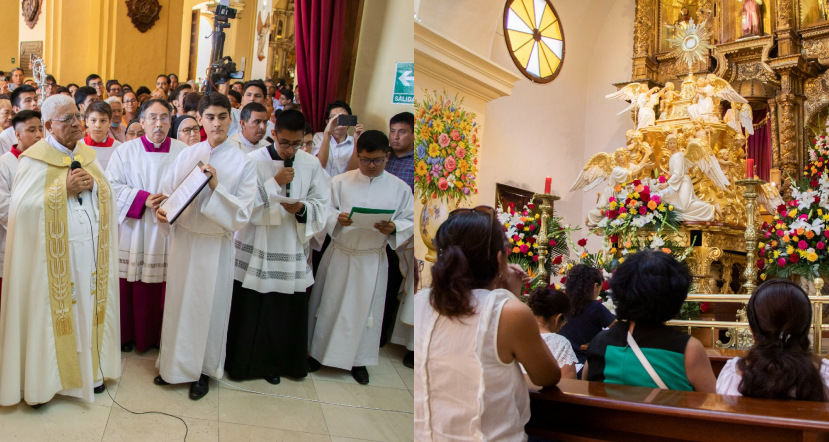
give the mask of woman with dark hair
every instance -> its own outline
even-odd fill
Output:
[[[586,351],[590,342],[599,332],[613,324],[616,319],[614,315],[598,300],[604,280],[600,270],[583,264],[578,264],[568,271],[565,281],[566,287],[565,292],[570,299],[571,308],[566,317],[567,322],[561,329],[559,333],[569,340],[578,360],[576,367],[579,376],[581,380],[581,369],[587,358]]]
[[[444,440],[471,440],[526,441],[524,426],[530,417],[528,388],[518,364],[522,363],[534,385],[553,386],[560,380],[560,369],[540,335],[532,311],[517,298],[527,276],[520,268],[507,263],[507,239],[492,207],[479,206],[474,209],[456,209],[439,228],[433,243],[437,250],[437,261],[432,269],[432,286],[415,295],[415,352],[418,356],[414,370],[414,381],[418,392],[414,400],[414,440],[432,440],[434,434]]]
[[[527,304],[531,309],[536,320],[541,335],[561,369],[561,378],[566,379],[577,379],[575,365],[578,361],[576,356],[568,339],[557,333],[567,321],[566,314],[570,311],[571,305],[570,299],[564,292],[546,287],[540,287],[532,291],[528,298]]]
[[[812,306],[807,294],[800,286],[786,279],[773,279],[763,283],[753,292],[746,309],[749,324],[755,343],[744,358],[735,357],[726,363],[719,376],[716,386],[716,393],[767,399],[788,399],[825,402],[829,400],[829,362],[814,355],[809,349],[809,334],[812,321]]]
[[[630,255],[615,271],[610,282],[618,322],[595,337],[587,350],[588,362],[584,367],[583,378],[590,381],[655,388],[715,393],[716,381],[708,356],[701,342],[687,334],[663,324],[678,314],[687,296],[692,276],[686,266],[664,252],[647,250]]]
[[[133,91],[122,90],[123,113],[122,120],[124,122],[128,122],[134,119],[138,118],[140,106],[137,96]]]

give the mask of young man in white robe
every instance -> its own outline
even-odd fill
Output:
[[[279,384],[281,376],[307,377],[308,335],[308,287],[314,283],[308,259],[310,238],[325,228],[330,197],[330,184],[318,159],[301,150],[306,120],[300,111],[290,110],[281,113],[276,122],[275,144],[248,154],[257,166],[259,189],[250,223],[235,235],[237,257],[232,305],[228,333],[226,371],[231,379],[263,378],[271,384]],[[280,203],[279,197],[299,199],[296,203]],[[253,103],[246,107],[260,105]]]
[[[139,117],[145,135],[124,143],[111,156],[107,173],[116,196],[119,225],[119,278],[121,309],[121,351],[131,352],[134,344],[138,351],[142,352],[160,344],[164,297],[164,285],[167,273],[167,238],[159,232],[159,226],[154,211],[167,196],[161,192],[161,182],[174,160],[188,145],[167,136],[170,129],[172,106],[165,100],[153,99],[145,102],[140,108]]]
[[[39,111],[37,94],[35,88],[28,85],[22,85],[13,91],[10,98],[13,114],[24,110],[32,110]],[[15,135],[15,131],[12,125],[0,132],[0,154],[9,152],[12,146],[19,143]]]
[[[10,152],[0,155],[0,277],[2,272],[9,215],[9,207],[12,196],[12,186],[18,165],[20,154],[43,138],[43,128],[40,111],[24,110],[17,113],[12,119],[12,123],[18,143],[11,148]],[[2,285],[2,278],[0,278],[0,285]]]
[[[250,102],[241,110],[240,119],[242,130],[230,136],[231,140],[237,142],[243,153],[248,154],[261,148],[265,147],[270,144],[265,140],[268,120],[267,109],[262,104],[255,102]]]
[[[379,346],[387,283],[387,259],[385,248],[388,243],[395,250],[414,235],[414,203],[412,191],[406,183],[384,170],[390,151],[389,140],[382,132],[373,130],[364,133],[358,138],[357,149],[359,168],[334,177],[331,181],[332,196],[326,228],[332,241],[323,256],[312,293],[309,315],[310,346],[309,371],[315,371],[322,365],[348,370],[359,384],[368,384],[369,378],[366,366],[378,364]],[[354,207],[394,210],[389,221],[383,221],[368,229],[355,227],[349,213]]]
[[[48,98],[43,104],[43,119],[46,130],[51,134],[21,154],[11,200],[2,288],[4,294],[0,311],[0,406],[11,406],[22,400],[31,405],[39,405],[49,401],[57,394],[73,396],[92,403],[95,393],[105,392],[104,380],[121,376],[119,306],[117,270],[117,214],[113,191],[97,160],[95,151],[79,141],[83,136],[82,119],[71,97],[59,94]]]
[[[96,151],[98,160],[104,169],[106,169],[113,152],[121,143],[111,136],[109,131],[111,126],[110,124],[112,117],[112,109],[110,105],[104,101],[94,101],[86,108],[85,121],[87,129],[87,134],[83,141],[87,145],[91,147]]]
[[[202,170],[213,175],[209,182],[170,226],[163,208],[156,211],[161,231],[170,238],[168,261],[172,264],[168,272],[160,351],[156,366],[160,373],[154,383],[161,385],[191,382],[189,398],[197,401],[209,392],[209,377],[220,379],[223,375],[227,326],[230,312],[235,254],[233,234],[248,223],[257,191],[256,165],[227,136],[231,106],[228,98],[218,92],[203,96],[199,104],[199,114],[208,139],[185,149],[174,161],[162,182],[161,193],[169,196],[201,160]]]

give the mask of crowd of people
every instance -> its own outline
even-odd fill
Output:
[[[194,82],[179,83],[177,75],[158,75],[154,91],[89,74],[84,85],[59,86],[50,74],[43,84],[34,84],[15,68],[9,80],[0,72],[0,262],[3,274],[0,295],[0,406],[24,402],[37,408],[60,394],[91,400],[106,389],[105,380],[120,377],[121,353],[159,348],[155,385],[190,383],[189,397],[196,401],[209,393],[209,378],[262,379],[277,385],[283,377],[302,378],[324,366],[350,371],[357,383],[369,384],[368,366],[377,365],[381,347],[391,341],[410,350],[401,363],[414,366],[412,303],[414,293],[413,114],[406,111],[390,117],[388,130],[365,130],[361,123],[341,125],[338,116],[353,114],[348,102],[336,101],[327,106],[325,129],[316,133],[307,121],[291,84],[257,80],[220,85],[218,91],[201,91]],[[166,203],[179,187],[186,187],[199,168],[208,182],[180,212],[169,213]],[[364,212],[382,214],[368,224],[357,215]]]
[[[415,394],[415,440],[475,440],[527,441],[524,426],[530,419],[529,390],[553,386],[563,378],[576,378],[595,382],[783,400],[829,401],[829,362],[810,352],[811,301],[800,286],[784,278],[765,281],[752,293],[745,312],[756,344],[741,358],[731,358],[716,378],[702,342],[665,324],[677,316],[689,291],[691,276],[687,267],[662,251],[643,251],[627,256],[608,282],[615,315],[598,299],[604,280],[600,271],[579,263],[567,272],[565,292],[545,287],[532,291],[525,305],[518,298],[529,277],[519,266],[507,262],[509,243],[492,207],[482,206],[472,209],[456,209],[438,229],[434,242],[439,254],[432,270],[432,285],[416,294],[413,311],[417,326],[415,341],[418,359],[414,370]]]

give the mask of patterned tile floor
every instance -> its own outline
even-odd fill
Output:
[[[122,353],[122,378],[107,383],[110,393],[120,405],[134,411],[160,411],[183,418],[189,428],[188,442],[278,441],[282,442],[307,441],[316,442],[413,441],[413,415],[399,412],[369,410],[249,393],[212,381],[210,393],[198,402],[188,399],[189,385],[158,387],[151,382],[158,373],[154,367],[157,349],[142,353]],[[151,442],[184,441],[185,427],[180,420],[159,414],[133,415],[113,403],[108,394],[97,394],[94,405],[59,396],[36,411],[23,403],[13,407],[0,407],[0,441],[42,442],[125,442],[130,441]],[[406,349],[390,343],[380,351],[379,365],[369,368],[371,383],[367,386],[358,385],[347,371],[324,367],[319,371],[300,381],[283,378],[280,385],[272,385],[262,380],[233,383],[247,389],[336,403],[411,412],[413,408],[413,371],[401,364]]]

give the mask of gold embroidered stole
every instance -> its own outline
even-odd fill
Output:
[[[45,224],[47,272],[53,329],[58,367],[63,389],[82,387],[80,368],[74,332],[71,290],[71,273],[69,267],[69,242],[66,180],[71,162],[70,157],[57,150],[44,139],[20,154],[47,163],[44,196],[44,218]],[[97,267],[92,282],[97,288],[97,300],[93,314],[93,325],[91,345],[93,364],[93,377],[96,381],[102,379],[99,370],[100,350],[103,344],[108,286],[111,227],[111,187],[93,161],[97,152],[79,141],[74,157],[98,184],[99,221]]]

